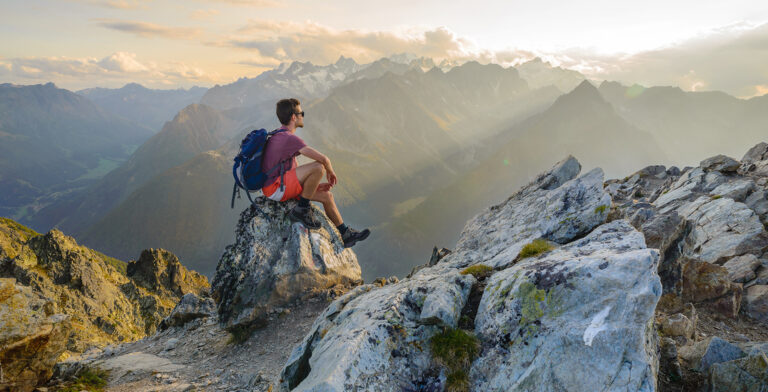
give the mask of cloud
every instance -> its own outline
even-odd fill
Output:
[[[286,7],[286,4],[282,2],[271,0],[205,0],[207,1],[217,3],[223,3],[238,6],[245,6],[265,8],[269,8]]]
[[[209,20],[220,13],[220,11],[215,9],[198,9],[193,11],[189,14],[190,18],[197,20]]]
[[[153,0],[70,0],[74,1],[107,8],[126,10],[130,10],[141,9],[146,8],[145,5]]]
[[[713,90],[720,90],[739,97],[748,97],[761,94],[762,90],[759,86],[764,86],[768,80],[768,33],[768,24],[753,26],[742,23],[716,29],[705,35],[661,48],[629,55],[600,56],[574,50],[567,54],[553,54],[554,61],[568,68],[574,68],[589,76],[602,79],[617,80],[627,84],[637,83],[649,86],[654,85],[674,85],[690,91]]]
[[[75,88],[93,87],[94,85],[109,86],[117,86],[130,82],[138,81],[148,86],[210,84],[219,81],[220,77],[217,73],[208,73],[200,68],[181,62],[174,62],[160,65],[153,62],[143,62],[138,59],[136,54],[124,52],[116,52],[103,58],[87,58],[43,57],[0,59],[0,75],[6,76],[16,83],[25,84],[47,82],[51,81]]]
[[[445,27],[410,32],[403,34],[383,31],[339,30],[310,21],[302,23],[267,20],[251,20],[248,24],[238,29],[235,34],[216,45],[247,50],[257,54],[268,63],[298,60],[322,64],[333,62],[341,55],[354,58],[361,62],[369,62],[392,54],[405,52],[437,59],[463,57],[477,53],[473,43],[458,36]]]
[[[170,27],[152,23],[132,21],[126,21],[110,19],[98,19],[97,23],[103,27],[123,32],[134,34],[138,36],[151,38],[156,37],[175,39],[193,39],[201,34],[202,30],[196,28],[176,27]]]

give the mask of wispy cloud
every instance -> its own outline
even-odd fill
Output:
[[[190,18],[197,20],[209,20],[211,19],[220,13],[220,11],[216,9],[198,9],[193,11],[189,13]]]
[[[146,5],[153,0],[69,0],[78,2],[106,8],[126,10],[133,10],[146,8]]]
[[[238,6],[244,6],[266,8],[270,8],[285,7],[287,6],[285,2],[276,1],[272,0],[203,0],[210,2],[228,4]]]
[[[129,21],[110,19],[97,19],[97,24],[103,27],[114,30],[133,34],[138,36],[150,38],[157,37],[173,39],[193,39],[202,35],[202,30],[198,28],[178,27],[170,27],[147,22]]]
[[[116,52],[101,59],[97,58],[41,57],[0,59],[0,76],[13,80],[17,83],[38,83],[51,81],[81,87],[90,87],[96,85],[110,85],[138,81],[150,86],[171,85],[209,84],[218,81],[219,75],[207,72],[198,67],[181,62],[162,64],[140,61],[134,53]]]

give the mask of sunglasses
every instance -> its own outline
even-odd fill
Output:
[[[305,113],[306,112],[302,111],[300,112],[293,113],[298,116],[299,115],[301,115],[303,118]]]

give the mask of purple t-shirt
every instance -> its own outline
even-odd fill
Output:
[[[299,150],[306,146],[305,142],[294,134],[286,131],[273,135],[268,141],[266,146],[262,163],[263,170],[266,172],[282,161],[289,160],[291,166],[286,168],[286,172],[296,167],[297,163],[295,157],[299,154]],[[279,175],[279,169],[275,169],[275,171],[270,175],[265,183],[267,185],[271,184]]]

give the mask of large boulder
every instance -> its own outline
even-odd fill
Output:
[[[249,328],[265,323],[267,315],[272,309],[290,304],[297,300],[315,295],[323,295],[330,290],[346,290],[361,283],[361,270],[353,250],[344,248],[339,232],[321,211],[315,210],[323,226],[318,230],[308,230],[303,224],[291,222],[286,216],[296,202],[275,202],[262,197],[257,200],[258,208],[250,207],[243,211],[236,228],[235,243],[227,247],[218,264],[212,287],[212,295],[217,303],[221,323],[228,328]]]
[[[0,278],[0,375],[0,391],[31,391],[38,385],[48,380],[53,372],[53,366],[65,350],[71,325],[66,315],[58,313],[56,305],[48,299],[35,292],[29,287],[17,283],[14,279]]]
[[[361,390],[442,390],[455,384],[457,375],[464,374],[466,386],[472,390],[507,390],[516,385],[555,385],[564,390],[594,390],[596,385],[609,385],[606,380],[617,380],[613,389],[654,389],[658,364],[652,324],[654,308],[662,290],[656,271],[658,252],[646,248],[642,235],[622,220],[605,225],[611,198],[602,188],[602,171],[596,169],[576,179],[581,166],[574,158],[568,158],[502,203],[478,215],[466,225],[455,251],[436,263],[416,271],[407,279],[381,287],[361,285],[333,302],[317,320],[302,342],[295,348],[281,374],[281,390],[310,391]],[[482,350],[479,359],[465,363],[465,370],[448,370],[438,341],[446,336],[474,336]],[[537,239],[546,239],[553,250],[523,258],[520,254],[524,246]]]
[[[713,392],[756,391],[764,391],[768,390],[768,358],[765,353],[760,352],[747,357],[725,362],[717,363],[711,366],[709,377],[709,390]]]
[[[567,245],[540,259],[526,260],[494,275],[489,281],[478,310],[475,329],[486,348],[472,367],[473,389],[490,391],[533,390],[555,385],[564,390],[620,390],[655,391],[658,365],[655,333],[652,327],[654,311],[661,294],[660,280],[656,273],[658,252],[646,248],[642,235],[624,221],[616,221],[599,227],[585,238]]]

